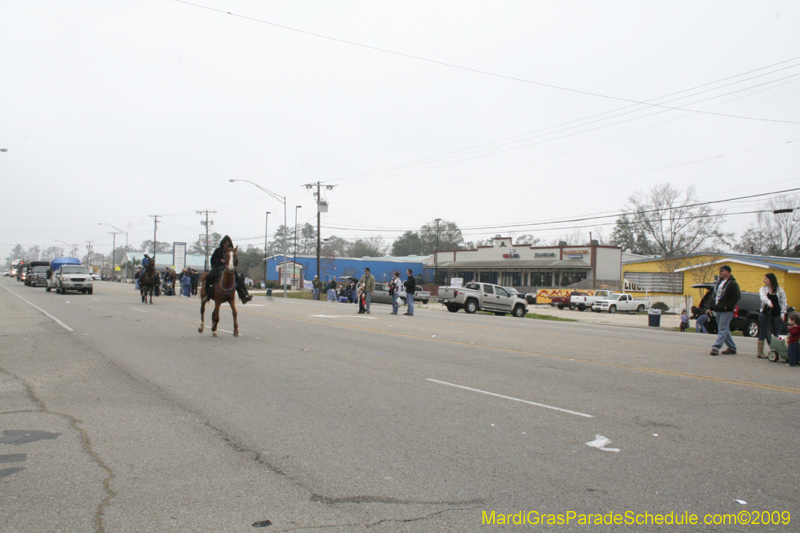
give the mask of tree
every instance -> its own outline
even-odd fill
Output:
[[[381,237],[376,236],[363,239],[357,239],[352,245],[349,251],[349,256],[358,258],[361,257],[383,257],[389,246],[384,244]]]
[[[764,210],[757,213],[756,222],[745,231],[734,247],[738,251],[751,254],[798,257],[800,253],[800,226],[793,219],[793,212],[775,214],[774,211],[800,208],[800,194],[789,197],[780,197],[772,198],[763,206]]]
[[[724,213],[712,210],[708,205],[699,205],[693,185],[684,191],[676,190],[669,184],[652,186],[648,195],[638,192],[629,197],[630,207],[625,209],[624,213],[628,218],[634,235],[644,235],[662,257],[690,254],[699,251],[711,250],[725,244],[726,235],[717,230],[724,221]]]
[[[294,233],[288,226],[280,225],[272,236],[272,237],[269,243],[269,255],[276,255],[284,253],[284,244],[285,246],[285,250],[288,256],[292,253],[292,249]]]
[[[636,228],[627,215],[622,215],[617,221],[611,237],[611,244],[619,247],[623,250],[630,250],[631,253],[642,255],[655,255],[656,249],[648,240],[644,232],[638,228]]]
[[[172,251],[172,246],[170,243],[158,241],[157,246],[156,253],[168,253]],[[147,253],[152,253],[153,245],[153,240],[144,240],[140,248],[140,252]]]
[[[191,255],[205,255],[206,252],[205,237],[198,238],[198,239],[187,248],[187,253]],[[209,240],[210,242],[208,246],[209,256],[218,246],[223,236],[218,233],[214,232],[209,234]]]
[[[317,232],[316,227],[306,222],[304,225],[300,226],[298,234],[299,236],[299,247],[301,251],[297,252],[306,255],[316,255]]]
[[[391,256],[400,256],[423,255],[423,244],[419,234],[417,232],[407,231],[395,240],[392,245],[391,252]]]
[[[336,236],[332,236],[326,239],[325,239],[322,245],[322,255],[326,257],[344,257],[348,255],[351,245],[347,240]]]
[[[25,253],[25,251],[23,247],[19,244],[15,246],[11,252],[10,256],[10,260],[12,261],[20,259],[24,259]]]
[[[514,244],[526,244],[534,246],[540,243],[541,239],[537,238],[532,234],[523,234],[512,238]]]
[[[438,225],[438,250],[454,250],[463,248],[464,241],[462,233],[458,226],[455,222],[445,220],[441,220]],[[437,222],[434,220],[420,227],[419,236],[423,245],[422,250],[422,255],[427,255],[433,253],[437,248]]]

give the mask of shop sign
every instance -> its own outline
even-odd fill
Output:
[[[570,254],[569,253],[568,258],[573,259],[580,259],[584,256],[581,254]]]
[[[565,255],[566,254],[588,254],[590,250],[583,249],[580,249],[576,250],[564,250]]]
[[[549,253],[534,253],[534,257],[552,257],[554,258],[556,254],[552,252],[547,252]]]
[[[516,249],[509,249],[509,253],[505,254],[503,254],[503,258],[520,258],[520,254],[516,253]]]

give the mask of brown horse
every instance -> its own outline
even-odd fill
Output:
[[[145,270],[141,275],[139,281],[142,303],[147,303],[147,297],[149,292],[150,304],[154,303],[152,300],[155,289],[159,282],[159,277],[155,269],[155,257],[150,260],[150,262]]]
[[[198,329],[199,334],[204,332],[204,314],[206,302],[210,301],[213,295],[215,306],[212,315],[212,336],[217,337],[217,329],[220,318],[220,308],[223,303],[228,302],[232,310],[234,326],[234,336],[239,337],[237,316],[238,315],[235,304],[236,290],[236,281],[234,265],[237,263],[237,247],[227,251],[223,260],[225,267],[219,279],[213,284],[213,292],[210,296],[206,294],[206,287],[205,280],[208,274],[204,274],[201,279],[200,287],[201,307],[201,323]]]

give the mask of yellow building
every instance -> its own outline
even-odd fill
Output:
[[[775,275],[780,286],[785,289],[789,307],[800,307],[800,258],[795,258],[740,254],[721,254],[699,253],[669,259],[659,258],[644,259],[623,263],[622,268],[625,291],[637,295],[650,297],[653,302],[662,301],[675,310],[687,308],[697,304],[705,293],[705,289],[691,288],[697,284],[717,281],[719,266],[729,265],[742,291],[751,292],[758,292],[763,285],[764,275],[771,271]]]

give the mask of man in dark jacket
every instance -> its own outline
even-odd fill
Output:
[[[404,283],[404,287],[406,291],[406,301],[408,309],[404,315],[410,316],[414,316],[414,297],[416,290],[416,281],[414,277],[413,272],[411,268],[407,269],[407,274],[408,278]]]
[[[731,274],[731,268],[727,265],[722,265],[719,270],[720,278],[715,286],[710,304],[710,309],[706,314],[715,313],[718,331],[718,335],[709,355],[715,356],[721,354],[736,354],[737,349],[730,331],[730,326],[734,313],[734,309],[741,296],[739,285]],[[723,344],[728,345],[726,350],[719,352]]]
[[[210,260],[211,266],[211,270],[206,279],[206,295],[212,294],[214,284],[218,279],[225,267],[223,261],[228,251],[234,248],[231,238],[226,235],[220,242],[219,246],[214,252]],[[238,271],[235,272],[236,282],[236,291],[244,305],[251,300],[252,296],[248,294],[242,275]]]

